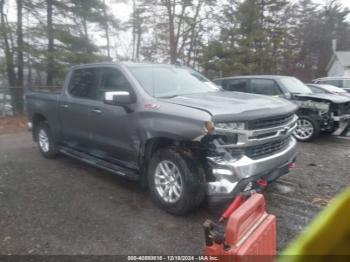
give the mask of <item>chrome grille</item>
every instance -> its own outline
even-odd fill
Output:
[[[246,148],[245,152],[247,156],[253,159],[256,159],[271,155],[278,152],[283,150],[288,147],[291,138],[290,136],[288,137],[283,139],[255,146],[253,146]]]
[[[269,128],[280,126],[288,123],[293,120],[294,114],[290,114],[288,115],[280,116],[272,118],[264,119],[253,120],[248,122],[248,128],[249,130],[253,130]]]

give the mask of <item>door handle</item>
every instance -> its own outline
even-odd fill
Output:
[[[96,108],[91,111],[96,114],[101,114],[102,112],[100,109]]]
[[[65,104],[60,105],[64,108],[68,108],[70,107],[66,104]]]

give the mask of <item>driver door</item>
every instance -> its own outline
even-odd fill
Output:
[[[90,129],[92,142],[96,150],[95,153],[110,161],[129,168],[136,169],[137,167],[137,154],[138,150],[136,141],[133,141],[134,134],[136,131],[136,127],[132,124],[136,122],[131,120],[134,116],[134,113],[127,110],[122,106],[112,105],[103,103],[105,92],[114,91],[127,91],[132,93],[132,86],[124,75],[121,70],[114,66],[109,67],[99,67],[100,83],[97,92],[97,98],[90,113],[91,127]]]

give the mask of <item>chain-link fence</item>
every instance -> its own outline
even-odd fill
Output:
[[[0,87],[0,117],[8,116],[21,115],[24,113],[24,88],[20,87]]]

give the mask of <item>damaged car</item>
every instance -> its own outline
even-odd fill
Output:
[[[160,64],[108,63],[75,66],[68,72],[62,91],[58,93],[34,92],[26,94],[27,101],[29,125],[40,152],[44,157],[53,158],[59,153],[73,157],[121,176],[136,180],[148,187],[152,197],[159,206],[168,212],[175,214],[185,214],[201,203],[207,197],[211,203],[223,203],[245,190],[250,190],[256,186],[258,181],[270,182],[288,173],[296,158],[296,140],[292,135],[297,124],[296,105],[282,99],[250,94],[228,92],[221,89],[199,73],[187,67]]]
[[[336,94],[313,93],[311,89],[295,77],[272,75],[258,75],[254,76],[237,76],[213,80],[216,84],[226,90],[266,95],[284,98],[291,101],[300,107],[297,112],[298,118],[298,125],[294,132],[294,136],[300,141],[305,142],[311,141],[318,137],[320,133],[329,134],[336,132],[342,134],[348,129],[350,121],[350,98]]]

